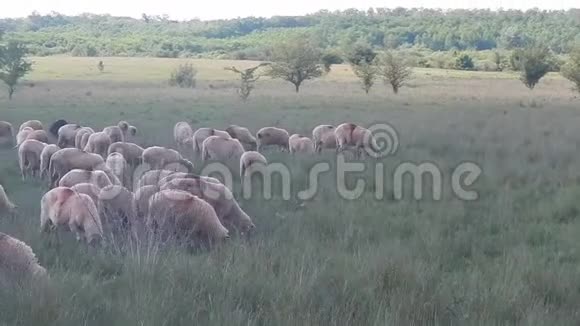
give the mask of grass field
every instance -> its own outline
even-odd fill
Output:
[[[530,93],[513,74],[418,70],[409,86],[396,96],[379,83],[367,97],[343,65],[324,78],[305,84],[300,94],[295,94],[291,85],[263,78],[248,102],[237,100],[233,76],[222,67],[252,63],[193,60],[199,71],[197,89],[168,88],[166,79],[178,60],[104,58],[105,74],[97,72],[95,58],[35,57],[35,70],[10,101],[0,92],[0,118],[17,126],[27,119],[38,119],[48,124],[60,117],[99,129],[123,119],[139,127],[138,144],[172,146],[172,126],[181,119],[197,127],[205,126],[224,128],[233,123],[248,127],[253,132],[264,126],[280,126],[292,132],[308,134],[318,124],[350,121],[364,125],[387,121],[398,130],[401,145],[396,155],[379,160],[386,166],[385,200],[374,199],[376,185],[370,172],[358,174],[368,182],[362,197],[351,201],[340,198],[333,173],[323,176],[317,196],[310,201],[254,198],[240,202],[258,227],[250,239],[235,238],[211,252],[191,252],[175,248],[164,249],[153,259],[140,249],[117,255],[105,249],[93,253],[70,237],[55,238],[38,234],[39,201],[46,188],[40,181],[20,180],[15,149],[0,149],[0,182],[20,208],[16,218],[0,217],[0,230],[28,243],[51,274],[53,290],[28,289],[12,292],[0,289],[0,325],[438,325],[577,325],[580,321],[580,201],[580,114],[578,97],[570,90],[571,84],[556,75],[547,77]],[[444,173],[444,192],[442,200],[414,200],[410,195],[394,201],[390,172],[401,162],[434,162]],[[484,171],[472,188],[480,193],[477,201],[462,201],[453,196],[449,183],[450,171],[464,160],[477,163]],[[292,172],[293,194],[305,187],[308,168],[318,161],[334,162],[334,152],[310,158],[269,151],[269,161],[286,163]]]

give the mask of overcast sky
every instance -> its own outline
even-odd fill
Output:
[[[198,18],[205,20],[212,19],[254,16],[269,17],[275,15],[301,15],[315,12],[322,9],[332,10],[353,8],[364,9],[371,7],[384,7],[393,8],[397,7],[451,8],[527,9],[536,7],[542,9],[567,9],[580,7],[580,0],[488,0],[484,1],[474,0],[327,0],[286,0],[282,1],[268,0],[164,0],[22,0],[11,2],[0,11],[0,17],[24,17],[35,11],[45,14],[54,11],[69,15],[84,13],[109,14],[116,16],[123,16],[140,17],[143,12],[152,15],[168,14],[170,18],[180,20]]]

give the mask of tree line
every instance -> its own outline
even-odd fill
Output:
[[[42,15],[34,13],[25,18],[11,19],[0,19],[0,29],[6,33],[6,37],[23,40],[33,55],[69,54],[80,56],[116,56],[203,57],[263,60],[269,56],[272,45],[294,35],[307,33],[322,50],[330,50],[358,42],[364,42],[375,48],[399,49],[404,48],[418,48],[430,51],[454,51],[511,50],[527,46],[532,42],[541,43],[557,54],[569,53],[580,40],[580,10],[556,11],[531,10],[525,11],[512,10],[502,11],[480,10],[390,9],[377,8],[364,11],[352,9],[343,11],[321,11],[307,16],[262,18],[252,17],[227,20],[203,21],[198,20],[174,21],[165,16],[150,16],[145,14],[139,19],[87,14],[76,16],[67,16],[57,13]]]

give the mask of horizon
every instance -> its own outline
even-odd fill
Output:
[[[10,18],[15,19],[24,18],[35,12],[42,15],[47,15],[54,12],[68,16],[76,16],[84,14],[106,15],[121,17],[141,18],[143,13],[149,16],[168,16],[169,19],[183,21],[199,19],[204,21],[233,19],[249,17],[298,16],[313,14],[322,10],[335,11],[343,11],[348,9],[367,10],[371,8],[388,8],[451,10],[464,9],[468,10],[485,9],[494,11],[507,10],[519,10],[524,11],[532,9],[547,10],[567,10],[579,8],[576,0],[547,1],[543,0],[528,1],[524,0],[494,0],[483,2],[461,0],[457,1],[449,0],[397,0],[389,1],[390,5],[385,6],[384,1],[370,0],[344,0],[339,2],[328,0],[323,0],[313,3],[306,0],[299,0],[289,3],[277,4],[275,9],[271,6],[264,6],[265,0],[249,0],[243,3],[227,3],[231,1],[216,1],[201,8],[197,8],[191,4],[181,3],[177,0],[166,0],[161,7],[159,2],[149,1],[142,1],[137,4],[134,0],[125,1],[121,4],[108,0],[78,3],[71,0],[63,0],[55,4],[47,4],[40,0],[34,0],[23,3],[13,5],[0,13],[0,18]]]

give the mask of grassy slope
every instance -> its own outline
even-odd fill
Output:
[[[99,128],[125,118],[140,128],[138,143],[171,145],[172,125],[183,119],[195,125],[223,128],[233,122],[254,130],[267,125],[279,125],[293,132],[308,133],[317,124],[350,121],[366,124],[384,120],[393,124],[400,133],[401,147],[396,156],[382,160],[386,167],[385,200],[375,201],[371,171],[363,174],[368,182],[364,197],[350,202],[339,198],[332,173],[323,177],[318,196],[303,207],[296,201],[247,199],[241,202],[259,228],[251,240],[238,239],[210,253],[189,253],[184,250],[166,250],[149,259],[145,251],[119,256],[105,252],[91,253],[68,237],[38,236],[39,198],[45,190],[40,182],[19,180],[15,150],[0,150],[0,181],[21,209],[15,220],[0,217],[0,229],[29,243],[53,277],[54,292],[21,291],[14,294],[0,290],[0,323],[27,325],[192,325],[368,325],[480,325],[484,324],[575,325],[578,320],[580,246],[576,236],[580,231],[577,199],[580,194],[578,162],[579,126],[578,101],[560,78],[547,79],[531,94],[512,76],[481,73],[419,71],[415,80],[397,96],[390,95],[381,84],[367,97],[342,67],[325,79],[307,84],[300,95],[293,94],[290,85],[263,79],[248,103],[237,102],[230,75],[220,69],[231,62],[196,61],[201,79],[196,90],[172,89],[164,84],[174,60],[104,58],[107,74],[98,74],[94,58],[36,58],[36,70],[29,80],[35,85],[21,88],[12,103],[0,96],[0,118],[17,124],[35,117],[47,123],[61,117]],[[404,199],[398,202],[392,199],[392,172],[398,161],[435,162],[446,172],[446,191],[442,201]],[[472,203],[455,200],[449,192],[448,170],[464,160],[476,161],[485,171],[476,186],[481,198]],[[269,152],[269,160],[287,163],[292,172],[293,193],[305,187],[307,168],[318,160],[334,161],[332,153],[313,159]]]

